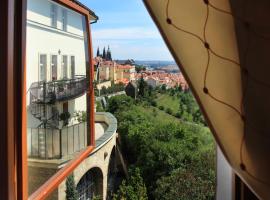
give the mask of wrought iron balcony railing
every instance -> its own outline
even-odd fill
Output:
[[[66,79],[47,82],[34,82],[30,87],[30,103],[41,103],[46,104],[53,103],[57,101],[65,101],[71,99],[76,98],[82,95],[86,92],[87,86],[87,80],[85,76],[75,76],[75,78],[73,79]]]

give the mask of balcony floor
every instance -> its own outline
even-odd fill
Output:
[[[109,126],[105,123],[103,123],[97,122],[99,123],[95,123],[95,140],[97,140],[104,135],[105,132],[108,127]]]

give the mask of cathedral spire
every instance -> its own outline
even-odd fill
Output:
[[[109,45],[108,46],[106,58],[108,60],[112,61],[111,51]]]
[[[99,57],[100,55],[99,47],[98,46],[97,51],[96,57]]]

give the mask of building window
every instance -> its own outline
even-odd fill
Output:
[[[62,29],[63,31],[67,31],[67,10],[66,9],[62,9]]]
[[[39,57],[39,81],[46,81],[47,65],[47,55],[45,54],[40,54]]]
[[[67,73],[68,61],[68,56],[67,55],[63,55],[62,58],[62,78],[65,79],[67,78],[67,74],[69,73]]]
[[[57,80],[57,55],[52,55],[51,58],[51,79],[54,80],[52,81]]]
[[[57,28],[57,5],[52,3],[51,6],[51,26],[55,28]]]
[[[70,58],[71,60],[71,70],[70,68],[71,74],[71,78],[74,79],[75,77],[75,56],[71,56]]]
[[[67,113],[69,111],[68,106],[68,102],[64,102],[63,105],[63,113]]]

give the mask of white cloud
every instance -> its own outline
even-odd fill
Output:
[[[161,37],[159,33],[156,29],[145,28],[139,27],[132,27],[128,28],[118,28],[104,29],[94,30],[92,31],[93,37],[93,39],[97,40],[128,40],[147,39],[161,39]]]

